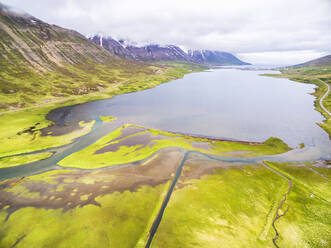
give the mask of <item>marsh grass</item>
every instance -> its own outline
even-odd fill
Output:
[[[39,153],[41,154],[36,154],[17,156],[4,158],[0,159],[0,168],[5,168],[17,166],[23,164],[35,162],[40,160],[45,159],[51,156],[53,154],[51,153]]]
[[[270,138],[263,143],[257,145],[230,141],[215,141],[204,138],[199,138],[156,130],[146,128],[148,131],[139,132],[124,138],[118,139],[122,135],[122,130],[128,127],[139,127],[139,126],[127,124],[121,127],[100,139],[93,144],[65,158],[58,163],[60,166],[67,167],[72,167],[90,169],[104,167],[118,164],[129,163],[142,160],[148,158],[161,149],[173,147],[193,151],[198,151],[207,154],[225,156],[231,156],[231,152],[241,151],[239,152],[246,152],[242,154],[237,154],[237,156],[246,157],[258,156],[282,153],[291,150],[282,140],[275,138]],[[151,141],[147,144],[139,143],[139,137],[137,144],[129,146],[119,144],[135,136],[149,133],[152,136]],[[109,151],[101,153],[96,152],[110,145],[115,145],[119,148],[115,151]],[[192,145],[197,142],[206,144],[211,148],[209,149],[200,148]],[[158,139],[159,135],[163,137],[162,139]]]
[[[138,243],[141,238],[143,241],[150,224],[154,218],[155,210],[159,205],[160,200],[162,201],[163,193],[167,188],[167,184],[155,187],[144,186],[133,192],[129,191],[119,192],[97,197],[96,200],[99,205],[93,205],[91,204],[64,212],[63,209],[48,209],[42,208],[26,207],[16,211],[10,215],[10,218],[6,221],[7,214],[5,209],[0,209],[0,230],[1,236],[0,243],[0,247],[11,247],[22,237],[23,237],[19,243],[20,247],[96,247],[125,247],[129,248],[134,247]]]

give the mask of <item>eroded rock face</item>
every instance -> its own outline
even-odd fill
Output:
[[[187,55],[183,50],[176,46],[171,45],[167,46],[153,45],[147,45],[149,46],[139,47],[129,46],[127,49],[131,51],[135,56],[137,59],[144,60],[179,60],[184,61],[193,62]]]
[[[96,35],[96,36],[91,37],[90,40],[91,40],[100,46],[104,47],[107,50],[111,53],[122,57],[130,59],[135,59],[134,54],[133,54],[127,49],[118,41],[109,37],[108,38],[104,38],[101,36]]]
[[[148,45],[144,46],[138,46],[129,44],[124,40],[116,40],[111,37],[104,37],[100,35],[96,35],[92,37],[91,36],[90,40],[103,47],[111,53],[118,56],[129,59],[139,61],[163,61],[161,60],[170,61],[181,61],[194,62],[182,49],[177,46],[172,45],[162,46],[155,44]]]
[[[247,65],[249,64],[240,60],[230,53],[217,51],[203,50],[189,50],[188,53],[184,52],[180,47],[173,45],[169,45],[163,46],[156,44],[141,46],[130,44],[124,40],[116,40],[111,37],[104,37],[101,35],[96,35],[90,38],[90,40],[103,47],[113,54],[121,57],[133,60],[148,61],[183,61],[197,63],[201,64],[218,65]]]

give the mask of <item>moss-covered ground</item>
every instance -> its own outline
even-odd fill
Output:
[[[271,225],[275,210],[283,190],[287,182],[273,173],[260,166],[252,165],[239,168],[223,169],[216,169],[212,175],[204,175],[200,180],[194,179],[185,180],[184,177],[181,182],[187,186],[175,190],[167,207],[164,215],[151,247],[220,247],[220,243],[223,247],[272,247],[272,238],[274,234]]]
[[[0,247],[12,247],[15,243],[19,242],[18,247],[125,247],[130,248],[136,245],[140,239],[144,240],[145,230],[153,216],[154,210],[157,209],[158,204],[166,185],[161,185],[156,187],[144,186],[133,192],[128,191],[122,192],[117,192],[95,198],[97,205],[91,204],[80,207],[70,210],[64,212],[63,209],[51,209],[30,207],[26,207],[16,211],[11,214],[8,220],[6,220],[7,216],[5,209],[0,210],[0,218],[1,224],[0,231],[1,235],[0,242]]]
[[[214,140],[203,138],[193,137],[146,128],[133,125],[125,125],[120,128],[103,137],[93,144],[84,149],[77,152],[67,157],[58,163],[62,167],[75,167],[89,169],[98,168],[116,164],[129,163],[145,159],[162,149],[170,147],[174,147],[214,155],[233,156],[232,152],[239,152],[234,156],[243,157],[247,157],[267,155],[282,153],[291,150],[283,141],[276,138],[271,138],[262,143],[248,143]],[[128,136],[122,137],[122,133],[131,128],[139,128],[138,131]]]
[[[25,155],[9,157],[4,158],[0,159],[0,168],[3,168],[12,167],[28,163],[30,163],[41,160],[47,158],[53,154],[51,153],[47,152],[49,153],[45,153],[35,154]]]
[[[330,247],[330,200],[330,168],[321,163],[291,164],[264,162],[269,168],[259,164],[250,164],[235,162],[223,162],[197,154],[190,154],[185,162],[182,171],[152,242],[151,247],[220,247],[220,243],[223,247],[273,247],[272,239],[276,236],[272,225],[279,205],[288,189],[290,179],[292,184],[289,194],[280,212],[286,214],[275,222],[279,236],[276,242],[279,247]],[[130,166],[113,170],[80,171],[76,170],[55,170],[32,176],[4,181],[0,182],[0,247],[83,247],[145,247],[152,226],[177,168],[174,164],[178,164],[184,156],[174,150],[154,157],[142,164],[134,164]]]
[[[5,69],[0,70],[0,96],[1,100],[0,107],[0,112],[42,105],[48,102],[63,102],[78,98],[78,101],[83,102],[88,100],[109,98],[119,94],[137,91],[154,87],[160,84],[174,79],[183,77],[184,74],[196,71],[202,71],[204,67],[196,65],[177,62],[161,63],[153,65],[142,63],[131,63],[128,61],[117,61],[110,64],[97,64],[87,61],[82,64],[74,66],[64,64],[63,67],[56,67],[56,69],[38,73],[25,66],[14,66],[5,59],[0,59],[0,67]]]
[[[268,162],[268,165],[279,172],[286,176],[294,182],[290,193],[286,201],[286,205],[284,209],[288,207],[289,209],[284,217],[282,217],[276,222],[277,229],[280,234],[277,242],[280,247],[329,247],[331,244],[331,193],[330,195],[331,183],[330,178],[328,179],[320,175],[329,175],[330,176],[331,168],[324,166],[318,167],[314,166],[304,165],[273,163]],[[316,169],[321,168],[321,174],[314,173],[310,168]]]
[[[108,116],[99,116],[100,119],[104,122],[109,122],[113,121],[117,119],[116,117]]]
[[[288,188],[288,180],[262,165],[249,165],[231,168],[215,168],[212,174],[201,176],[200,180],[193,178],[187,177],[187,173],[198,169],[187,164],[179,180],[179,185],[173,193],[157,232],[152,243],[151,247],[274,247],[272,240],[275,236],[275,231],[271,225],[276,215],[276,210]],[[279,237],[276,241],[279,247],[329,247],[331,243],[331,220],[330,195],[331,183],[322,177],[315,174],[306,165],[266,163],[272,168],[294,181],[288,197],[280,212],[284,213],[287,207],[289,208],[285,215],[275,222]],[[330,168],[323,168],[330,172]]]
[[[223,141],[177,134],[131,125],[126,125],[103,137],[84,149],[70,155],[59,162],[59,166],[93,169],[109,166],[101,170],[55,170],[28,177],[10,179],[0,182],[0,247],[145,247],[151,228],[182,157],[180,150],[196,151],[205,154],[232,157],[251,157],[283,153],[291,149],[282,141],[272,137],[262,143]],[[281,247],[331,247],[330,168],[323,164],[285,164],[265,162],[268,167],[258,164],[228,163],[194,154],[184,164],[183,171],[173,192],[151,246],[160,247],[273,247],[272,239],[276,236],[272,225],[278,209],[291,180],[292,187],[280,212],[284,214],[275,223],[279,236],[276,242]],[[0,96],[3,101],[0,108],[7,111],[0,114],[0,157],[35,151],[67,144],[90,131],[95,121],[79,123],[82,128],[67,134],[58,136],[42,135],[41,129],[53,124],[44,117],[52,109],[93,100],[109,98],[119,94],[150,88],[167,81],[181,77],[186,73],[202,69],[197,66],[174,62],[133,67],[87,64],[83,66],[64,66],[62,71],[39,73],[20,71],[0,72]],[[315,93],[318,100],[325,92],[325,86],[315,79],[321,79],[330,84],[330,71],[315,68],[307,71],[291,68],[279,76],[319,85]],[[44,159],[52,154],[46,153],[0,158],[0,168],[10,167]],[[316,108],[324,114],[326,121],[320,125],[330,133],[330,120],[316,102]],[[114,121],[115,117],[101,116],[103,122]],[[324,101],[326,107],[330,110],[330,95]],[[131,163],[125,166],[114,168],[109,165]],[[132,162],[146,159],[145,163],[132,163]],[[40,91],[33,91],[34,87],[40,87]],[[172,153],[163,148],[173,149]]]
[[[36,151],[48,148],[55,147],[70,143],[76,138],[88,133],[91,129],[95,121],[92,121],[88,123],[81,122],[80,125],[82,128],[67,134],[59,136],[45,135],[43,136],[40,129],[47,126],[51,123],[45,119],[44,115],[39,112],[39,110],[32,109],[24,111],[20,116],[17,112],[8,114],[0,117],[0,145],[0,157]]]
[[[28,177],[8,180],[0,182],[0,247],[123,247],[144,247],[148,234],[149,229],[153,222],[169,185],[172,171],[157,176],[159,163],[152,161],[140,167],[133,173],[129,170],[85,172],[70,170],[55,170]],[[150,183],[157,177],[155,184]],[[172,163],[168,168],[173,168]],[[170,160],[175,164],[175,160]]]

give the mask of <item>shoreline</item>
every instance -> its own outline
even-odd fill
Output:
[[[52,120],[47,119],[47,114],[52,110],[60,108],[88,102],[106,99],[110,99],[117,95],[130,93],[155,87],[161,84],[170,82],[184,77],[184,75],[195,72],[203,71],[205,68],[194,64],[187,64],[173,62],[168,65],[162,74],[158,75],[149,76],[140,81],[135,81],[130,84],[122,83],[115,88],[111,87],[106,91],[98,92],[85,95],[76,96],[72,96],[68,98],[35,106],[31,106],[26,108],[0,112],[0,137],[1,141],[0,152],[0,156],[5,156],[23,152],[26,151],[35,151],[45,149],[45,148],[56,147],[67,144],[72,143],[74,139],[82,135],[77,131],[63,136],[53,137],[45,136],[41,139],[40,134],[40,130],[45,128],[53,124]],[[23,135],[17,135],[34,126],[38,123],[38,127],[34,129],[36,136],[32,137],[23,133]]]
[[[42,103],[38,103],[34,105],[23,108],[18,108],[10,110],[0,111],[0,118],[4,115],[22,111],[28,111],[26,110],[36,109],[44,107],[48,107],[48,105],[53,105],[58,103],[60,104],[53,109],[58,108],[75,105],[82,104],[88,102],[96,101],[101,100],[110,99],[118,95],[122,95],[136,92],[154,88],[155,87],[162,84],[171,82],[182,78],[186,75],[198,72],[202,72],[209,69],[204,69],[201,65],[201,70],[195,70],[191,69],[191,70],[183,73],[179,76],[170,78],[166,80],[161,80],[157,83],[153,85],[146,85],[145,84],[146,88],[141,88],[126,92],[127,91],[120,92],[116,92],[120,86],[129,80],[125,80],[119,83],[114,87],[108,87],[103,91],[93,92],[88,94],[82,95],[74,95],[64,98],[57,99],[51,100],[47,100],[47,102]],[[172,68],[168,67],[167,70]],[[196,66],[200,66],[195,64],[194,64]]]
[[[322,123],[315,123],[319,126],[328,134],[330,141],[331,139],[331,114],[325,111],[326,107],[325,108],[322,102],[326,98],[327,98],[329,94],[328,90],[324,93],[323,94],[324,90],[321,84],[326,86],[327,89],[331,89],[330,88],[329,84],[317,77],[315,78],[306,78],[305,75],[299,74],[293,74],[295,75],[285,73],[281,70],[279,70],[281,74],[261,74],[261,76],[264,76],[278,78],[282,78],[290,80],[297,83],[311,84],[316,85],[315,91],[310,94],[315,97],[314,104],[314,110],[315,110],[321,114],[325,119]]]

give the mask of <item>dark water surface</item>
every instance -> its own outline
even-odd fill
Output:
[[[142,125],[147,127],[171,131],[247,141],[263,141],[272,136],[280,138],[292,147],[296,147],[303,142],[308,148],[304,149],[306,157],[308,149],[310,155],[319,158],[331,158],[331,145],[327,133],[315,123],[323,121],[322,115],[314,109],[313,103],[315,98],[308,93],[314,92],[315,85],[298,83],[289,80],[260,76],[261,73],[275,73],[271,71],[252,71],[232,69],[217,69],[209,71],[187,75],[182,79],[175,80],[152,89],[118,96],[112,99],[97,101],[69,107],[71,113],[64,119],[67,123],[84,119],[92,119],[98,115],[109,115],[118,117],[123,122]]]

